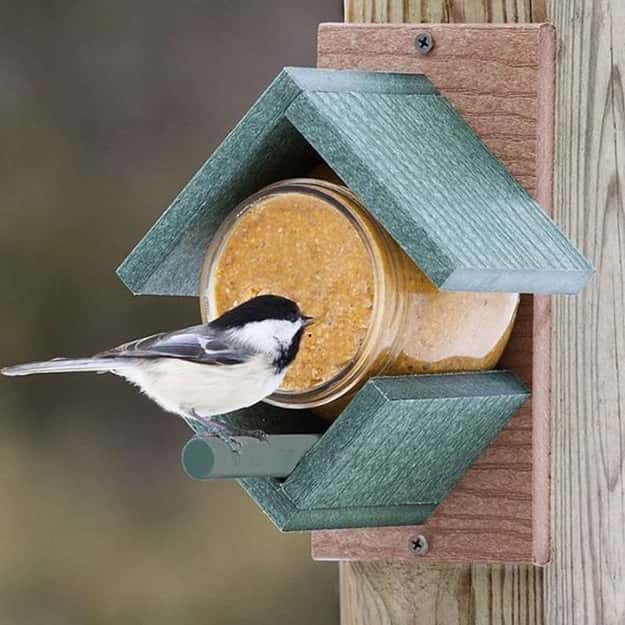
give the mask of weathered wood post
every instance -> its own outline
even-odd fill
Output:
[[[444,565],[401,563],[340,563],[342,624],[415,623],[448,625],[482,623],[611,625],[625,620],[625,469],[622,432],[625,421],[625,384],[619,371],[625,350],[624,212],[625,132],[623,81],[625,50],[620,33],[625,29],[625,1],[615,0],[345,0],[345,17],[347,22],[552,22],[557,28],[559,44],[554,216],[595,265],[597,273],[590,287],[579,298],[554,298],[552,414],[552,563],[545,569],[526,566]]]

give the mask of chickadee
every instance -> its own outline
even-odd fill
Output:
[[[273,393],[280,385],[289,367],[297,355],[304,328],[312,323],[312,318],[303,315],[294,301],[274,295],[263,295],[248,300],[209,323],[167,333],[161,333],[127,343],[88,358],[57,358],[49,361],[28,363],[2,368],[1,373],[8,376],[84,371],[109,372],[123,377],[138,387],[165,410],[183,417],[191,425],[199,423],[209,435],[217,436],[234,448],[233,436],[246,435],[263,439],[266,435],[260,431],[242,430],[215,416],[253,405]]]

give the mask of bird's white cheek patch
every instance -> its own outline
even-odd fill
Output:
[[[237,338],[257,351],[272,353],[281,345],[288,345],[301,326],[301,322],[294,322],[283,320],[266,320],[262,321],[248,323],[237,331]]]

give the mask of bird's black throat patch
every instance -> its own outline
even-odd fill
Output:
[[[300,328],[293,337],[289,345],[282,348],[277,356],[274,360],[273,363],[276,373],[280,373],[293,362],[298,352],[304,328]]]

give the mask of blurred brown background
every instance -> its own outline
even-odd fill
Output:
[[[341,0],[243,0],[171,3],[160,0],[15,0],[0,4],[0,255],[1,307],[0,364],[63,355],[88,354],[131,338],[198,322],[200,309],[194,299],[132,297],[113,274],[117,265],[283,65],[314,65],[317,23],[342,20]],[[185,425],[112,376],[69,375],[0,380],[0,625],[196,624],[337,623],[336,566],[311,562],[307,535],[280,535],[233,482],[197,483],[183,476],[178,452],[190,434]]]

